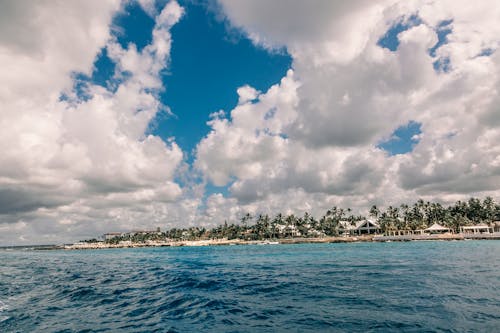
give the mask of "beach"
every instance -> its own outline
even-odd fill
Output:
[[[174,241],[147,241],[142,243],[127,241],[113,244],[102,242],[93,242],[95,243],[81,242],[60,246],[55,246],[50,249],[80,250],[91,249],[139,248],[142,247],[168,247],[191,246],[212,246],[235,245],[267,245],[290,244],[319,243],[342,243],[365,242],[409,241],[417,241],[440,240],[444,241],[459,240],[500,240],[500,233],[480,234],[450,234],[418,235],[400,235],[396,236],[376,235],[345,236],[335,237],[301,238],[289,238],[251,241],[247,240],[235,239],[186,240]]]

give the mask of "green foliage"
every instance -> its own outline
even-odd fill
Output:
[[[345,209],[334,206],[317,220],[307,212],[301,217],[279,213],[273,217],[261,214],[255,217],[247,213],[240,220],[239,224],[225,222],[223,224],[208,230],[204,227],[174,228],[161,233],[158,228],[156,232],[124,234],[105,241],[110,244],[117,244],[123,241],[130,241],[136,243],[144,243],[148,241],[222,239],[262,240],[301,237],[338,236],[342,220],[353,224],[366,218],[361,215],[353,215],[350,208]],[[378,222],[383,232],[390,231],[424,229],[436,222],[458,232],[461,226],[483,223],[490,224],[496,220],[500,220],[500,206],[491,197],[487,197],[482,201],[476,198],[471,198],[467,201],[458,201],[454,204],[446,207],[439,203],[418,200],[412,205],[402,204],[398,207],[394,206],[389,206],[384,210],[374,205],[369,209],[369,215]],[[96,238],[84,242],[97,242]]]

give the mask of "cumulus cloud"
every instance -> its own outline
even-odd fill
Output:
[[[198,144],[196,164],[208,180],[219,186],[229,184],[233,204],[264,211],[270,205],[282,210],[298,208],[301,202],[314,198],[312,210],[326,203],[343,204],[366,209],[371,204],[395,204],[420,197],[447,201],[474,195],[492,195],[497,198],[500,193],[498,138],[500,133],[498,106],[498,29],[499,9],[492,0],[474,4],[452,1],[353,1],[348,3],[332,1],[286,1],[280,2],[219,0],[221,8],[231,24],[248,35],[256,45],[272,50],[285,47],[293,59],[293,75],[290,71],[282,82],[265,93],[255,94],[250,86],[239,89],[240,103],[225,117],[217,117],[210,121],[211,133]],[[422,133],[414,150],[408,154],[391,156],[377,146],[392,136],[393,131],[410,121],[421,122]],[[397,34],[397,43],[393,52],[378,43],[392,27],[407,22],[411,19],[416,21]],[[286,121],[279,121],[278,131],[268,130],[267,112],[279,119],[284,114]],[[268,94],[293,96],[285,105],[281,99],[269,98]],[[450,33],[444,39],[441,31],[445,24]],[[222,197],[213,197],[214,202],[222,201]]]
[[[249,88],[239,89],[240,103],[229,115],[229,119],[217,116],[208,123],[213,129],[206,138],[201,141],[197,148],[197,159],[195,164],[215,185],[224,186],[231,182],[230,192],[242,204],[265,198],[272,193],[279,193],[291,188],[297,188],[310,193],[318,192],[341,195],[360,193],[379,184],[383,176],[382,168],[384,155],[380,150],[372,148],[361,152],[355,149],[343,147],[339,148],[319,146],[312,148],[298,140],[288,137],[289,126],[296,123],[300,108],[298,93],[300,86],[294,77],[293,70],[279,83],[250,101],[245,97]]]
[[[110,34],[111,19],[120,7],[119,1],[75,2],[29,2],[9,2],[2,14],[2,24],[8,28],[0,34],[0,59],[3,65],[0,71],[0,101],[2,112],[0,116],[0,160],[0,223],[4,223],[11,232],[3,232],[1,240],[12,242],[9,233],[23,236],[23,242],[38,242],[45,237],[49,241],[62,240],[113,228],[152,227],[172,209],[170,204],[182,195],[182,189],[174,181],[174,174],[183,157],[183,153],[173,140],[165,142],[158,137],[148,134],[150,124],[157,113],[165,107],[159,102],[158,95],[162,88],[161,72],[168,65],[171,41],[170,28],[182,17],[183,9],[175,2],[169,2],[155,18],[152,43],[139,52],[133,43],[123,49]],[[109,90],[88,82],[83,84],[83,97],[73,90],[73,73],[91,74],[94,60],[102,48],[107,48],[109,57],[116,63],[115,89]]]
[[[224,11],[234,25],[245,30],[255,43],[271,49],[284,47],[295,57],[307,57],[312,62],[317,64],[325,62],[346,62],[356,56],[364,47],[368,41],[367,36],[374,27],[374,23],[379,19],[385,6],[395,1],[388,0],[371,1],[367,0],[357,0],[348,2],[321,0],[310,1],[292,0],[280,0],[271,2],[262,0],[253,1],[235,0],[221,0],[220,3]]]
[[[287,140],[281,136],[283,132],[283,128],[293,120],[296,115],[295,106],[297,102],[296,93],[297,84],[293,79],[293,72],[289,71],[287,77],[283,78],[280,84],[272,87],[264,94],[258,95],[256,91],[247,87],[238,90],[240,103],[230,114],[231,119],[226,119],[223,114],[215,114],[213,119],[209,123],[213,130],[197,147],[197,159],[196,164],[197,168],[204,172],[215,185],[222,186],[226,185],[233,176],[242,179],[255,177],[265,170],[273,167],[274,160],[286,153],[287,145]],[[258,98],[258,103],[253,102],[254,98]],[[248,95],[252,95],[252,99],[248,99]]]
[[[500,7],[493,1],[474,2],[445,0],[267,1],[219,0],[221,15],[259,46],[272,52],[285,48],[292,58],[292,67],[279,83],[262,92],[246,84],[238,89],[238,102],[233,109],[215,112],[209,120],[210,132],[198,143],[193,168],[183,161],[183,153],[173,139],[165,142],[150,133],[151,123],[159,111],[169,109],[157,98],[163,87],[161,76],[169,62],[172,39],[169,30],[183,16],[183,9],[173,0],[160,11],[151,0],[140,1],[140,5],[155,21],[151,44],[139,49],[133,44],[123,47],[110,35],[112,18],[123,4],[113,0],[93,2],[14,1],[5,3],[0,14],[0,177],[0,242],[48,242],[86,237],[108,231],[163,226],[213,225],[226,220],[233,222],[247,212],[273,214],[277,212],[302,214],[306,210],[318,215],[334,205],[349,206],[362,212],[371,205],[397,204],[420,197],[448,202],[474,195],[491,195],[500,200],[500,147],[499,79]],[[110,89],[84,82],[83,93],[74,91],[74,73],[91,74],[96,57],[104,47],[117,68]],[[411,121],[419,123],[421,132],[412,152],[393,156],[378,146]],[[228,196],[216,192],[203,199],[200,188],[206,183],[190,185],[199,173],[205,182],[228,187]],[[396,35],[391,49],[382,47],[379,41],[389,32]],[[180,176],[189,184],[182,188],[175,180],[180,168],[186,173]]]

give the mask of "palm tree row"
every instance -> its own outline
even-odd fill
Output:
[[[500,205],[495,203],[491,197],[487,197],[482,201],[476,198],[471,198],[467,201],[458,201],[453,205],[445,207],[439,203],[424,201],[420,199],[412,205],[403,204],[398,207],[389,206],[383,211],[373,205],[370,210],[370,216],[378,220],[382,230],[414,230],[427,228],[434,223],[439,223],[458,233],[461,226],[474,225],[482,223],[491,224],[493,221],[500,220]]]
[[[361,215],[353,215],[350,208],[345,209],[334,206],[318,219],[306,212],[303,216],[287,215],[279,213],[272,217],[266,214],[253,216],[248,213],[243,216],[238,223],[231,223],[227,222],[211,229],[201,227],[175,228],[166,231],[147,234],[125,234],[106,241],[110,243],[117,243],[121,241],[129,241],[141,243],[150,240],[163,240],[167,239],[176,240],[225,239],[259,240],[298,237],[338,236],[341,231],[341,227],[347,223],[353,225],[366,218]],[[402,204],[398,207],[392,206],[382,209],[374,205],[369,209],[369,216],[379,224],[383,232],[390,230],[414,230],[427,228],[434,223],[439,223],[458,233],[460,226],[473,225],[482,223],[489,224],[500,219],[500,206],[491,197],[487,197],[483,200],[471,198],[467,201],[458,201],[454,204],[446,207],[439,203],[418,200],[412,205]]]

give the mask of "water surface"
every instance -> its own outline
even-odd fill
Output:
[[[66,251],[0,251],[0,332],[308,332],[500,332],[500,241],[457,241],[443,242],[324,244],[158,248]]]

